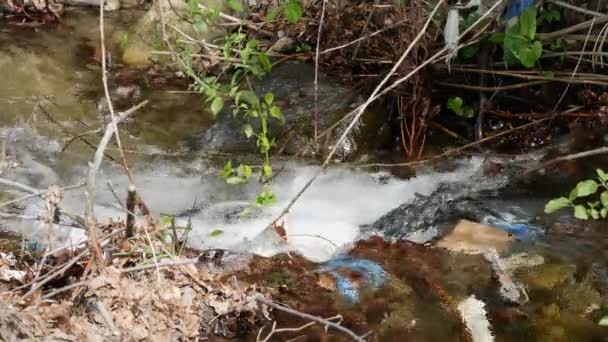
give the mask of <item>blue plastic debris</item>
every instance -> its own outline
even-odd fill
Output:
[[[506,21],[510,20],[512,18],[520,16],[524,10],[533,5],[534,1],[535,0],[511,0],[508,4],[506,10],[505,9],[504,20]]]
[[[386,273],[380,264],[366,259],[357,259],[349,257],[338,257],[327,262],[316,271],[321,272],[326,272],[332,275],[336,280],[336,291],[350,303],[356,303],[359,299],[359,291],[361,287],[366,287],[375,289],[383,285],[387,277]],[[359,279],[363,279],[362,283]]]
[[[542,227],[530,223],[522,220],[518,220],[511,215],[506,214],[502,217],[492,216],[487,216],[483,218],[482,223],[501,229],[510,234],[517,239],[525,241],[533,239],[543,232]]]

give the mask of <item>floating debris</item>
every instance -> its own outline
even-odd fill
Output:
[[[484,256],[491,264],[500,285],[500,294],[502,298],[511,303],[523,304],[529,301],[529,297],[525,289],[522,285],[515,282],[507,271],[507,267],[504,260],[501,258],[496,250],[491,250],[483,254]]]
[[[492,334],[490,322],[487,317],[487,313],[485,309],[485,303],[479,300],[473,295],[472,295],[458,304],[457,308],[461,315],[462,319],[471,335],[473,342],[490,342],[495,340],[494,335]]]
[[[331,274],[335,279],[335,290],[350,303],[356,303],[359,299],[359,290],[364,287],[375,289],[383,285],[387,277],[386,273],[380,264],[366,259],[356,259],[348,257],[343,257],[331,260],[318,269],[318,272]]]
[[[507,233],[500,229],[492,227],[482,224],[466,220],[460,220],[449,234],[442,238],[437,244],[437,246],[456,252],[461,252],[469,254],[482,254],[488,251],[495,250],[503,251],[507,250],[513,238]]]

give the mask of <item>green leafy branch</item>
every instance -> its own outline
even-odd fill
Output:
[[[292,24],[297,24],[302,17],[303,11],[300,0],[286,0],[282,8],[284,17]],[[270,22],[276,20],[281,12],[281,8],[275,6],[270,9],[266,15],[266,21]]]
[[[507,29],[505,33],[498,33],[489,38],[493,42],[502,44],[505,62],[509,64],[520,64],[527,68],[533,68],[541,57],[543,49],[542,43],[536,39],[537,25],[537,11],[535,7],[531,6],[522,12],[515,24]]]
[[[184,72],[194,80],[190,87],[205,96],[205,100],[209,105],[211,111],[215,117],[224,109],[228,102],[231,107],[233,116],[242,118],[245,122],[240,131],[249,139],[254,140],[258,151],[264,159],[263,165],[259,167],[242,164],[235,168],[230,160],[219,175],[230,184],[239,184],[247,182],[253,175],[254,171],[259,174],[260,181],[266,183],[271,179],[273,172],[269,153],[272,147],[276,146],[275,140],[269,137],[269,123],[272,118],[284,123],[284,119],[281,109],[274,102],[274,97],[273,93],[266,93],[261,99],[256,93],[250,81],[252,77],[260,79],[272,70],[272,64],[269,57],[262,49],[260,41],[255,39],[248,39],[247,35],[240,30],[226,35],[221,51],[223,55],[223,72],[218,76],[199,75],[192,70],[192,54],[187,47],[180,51],[185,67]],[[277,200],[269,187],[265,186],[261,193],[256,198],[255,205],[265,205],[273,203]]]
[[[608,217],[608,175],[601,169],[596,170],[597,175],[596,180],[590,179],[584,180],[579,182],[574,189],[570,191],[568,197],[561,197],[553,199],[546,204],[544,212],[549,214],[568,207],[573,208],[575,218],[583,220],[604,218]],[[594,195],[600,190],[599,200],[591,201],[587,201],[583,204],[575,203],[576,200]]]

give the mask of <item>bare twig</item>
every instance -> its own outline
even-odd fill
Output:
[[[289,308],[283,305],[278,304],[259,295],[254,298],[258,302],[272,307],[276,309],[298,317],[299,317],[319,323],[327,327],[333,328],[340,331],[344,333],[354,340],[360,342],[365,342],[364,338],[358,335],[351,330],[339,324],[330,321],[326,319],[305,313]]]
[[[301,326],[297,328],[284,328],[276,329],[276,321],[274,321],[270,331],[266,337],[267,338],[261,339],[261,337],[262,333],[265,328],[265,326],[261,327],[259,331],[257,337],[257,341],[260,342],[268,342],[272,336],[276,333],[285,332],[298,332],[316,324],[318,323],[316,322],[310,322]]]
[[[131,184],[134,184],[133,176],[130,170],[123,150],[119,132],[117,127],[116,116],[113,105],[109,90],[107,74],[105,42],[104,15],[104,1],[100,1],[99,9],[100,13],[99,23],[100,33],[101,61],[102,81],[106,100],[114,128],[113,128],[120,155],[122,160],[123,166]]]
[[[183,259],[157,263],[158,264],[150,264],[140,265],[120,270],[120,273],[127,273],[155,268],[160,269],[158,268],[177,266],[195,264],[199,261],[196,257],[193,259]],[[43,296],[43,299],[51,298],[59,294],[67,291],[71,289],[87,285],[93,278],[71,284],[61,288],[56,289],[49,293]]]
[[[99,313],[107,327],[111,331],[113,335],[117,336],[120,334],[113,322],[113,319],[111,314],[105,307],[101,299],[97,299],[95,303],[95,307],[96,309]]]
[[[97,240],[97,232],[96,221],[94,211],[94,200],[96,188],[96,175],[101,165],[105,150],[118,124],[140,108],[147,104],[149,100],[146,100],[124,112],[122,112],[109,123],[95,153],[93,162],[89,166],[89,170],[87,178],[87,186],[86,191],[87,201],[85,211],[85,218],[88,229],[89,237],[91,240],[91,247],[100,263],[102,260],[102,256],[98,241]]]
[[[0,208],[31,199],[37,197],[43,196],[46,192],[48,190],[39,190],[39,191],[15,199],[0,203]],[[80,184],[69,186],[64,188],[64,190],[71,190],[81,188],[86,184],[82,183]]]
[[[600,17],[596,17],[592,19],[569,27],[556,31],[548,33],[538,33],[537,36],[539,40],[544,41],[550,41],[563,36],[567,34],[588,28],[596,24],[599,25],[608,22],[608,15],[604,15]]]
[[[315,148],[317,148],[318,122],[318,112],[319,114],[318,105],[318,75],[320,46],[321,38],[322,28],[324,24],[325,13],[327,0],[323,0],[320,22],[318,27],[316,47],[315,60],[314,90],[314,138]]]
[[[567,93],[570,87],[571,82],[570,84],[569,82],[566,87],[562,93],[559,99],[555,105],[553,109],[554,113],[560,105]],[[587,34],[587,38],[584,42],[582,49],[584,51],[587,45],[588,41],[588,39],[591,33],[594,26],[595,18],[592,21]],[[573,80],[577,72],[581,62],[582,56],[581,54],[580,56],[570,78],[572,80]]]
[[[547,2],[552,3],[561,7],[565,8],[582,13],[593,16],[600,17],[604,16],[605,14],[588,9],[570,4],[560,0],[547,0]]]
[[[158,285],[160,286],[161,280],[160,272],[158,260],[156,254],[155,248],[153,244],[150,236],[148,232],[148,224],[144,225],[144,231],[150,247],[151,249],[157,278]]]
[[[406,19],[396,23],[383,28],[373,32],[365,36],[356,39],[348,43],[338,46],[326,49],[320,52],[320,54],[325,54],[342,49],[347,47],[358,43],[366,39],[377,35],[388,30],[398,27],[405,24],[410,21],[410,19]]]
[[[468,85],[460,83],[442,82],[437,82],[438,85],[449,87],[464,89],[486,92],[494,92],[515,89],[543,84],[547,83],[550,81],[539,80],[534,81],[530,81],[508,85],[502,86],[493,87],[481,86]]]
[[[469,148],[474,147],[481,143],[486,142],[505,135],[513,133],[515,131],[531,127],[545,121],[552,119],[558,115],[553,113],[553,115],[507,130],[491,136],[486,137],[482,139],[465,145],[454,149],[451,149],[443,153],[428,159],[411,162],[403,163],[396,163],[392,164],[386,163],[374,163],[359,165],[361,167],[394,167],[411,166],[426,163],[444,158]]]
[[[375,7],[375,5],[378,5],[379,0],[374,0],[374,4],[372,6],[366,19],[366,21],[362,29],[361,35],[363,36],[367,31],[367,29],[372,18],[374,13]],[[361,45],[361,41],[362,40],[358,41],[355,47],[351,60],[355,60],[356,58]]]
[[[126,203],[127,218],[126,219],[126,238],[131,238],[134,234],[133,227],[134,229],[135,216],[134,214],[136,198],[136,188],[132,183],[128,188],[128,193]]]
[[[604,154],[608,153],[608,147],[604,146],[599,148],[582,152],[571,154],[564,156],[558,157],[542,163],[525,171],[523,176],[528,175],[534,172],[545,168],[552,165],[560,162],[584,158],[596,155]]]
[[[271,330],[266,337],[262,341],[261,337],[262,333],[266,326],[263,326],[259,331],[257,337],[257,342],[268,342],[274,334],[284,332],[298,332],[303,330],[318,323],[313,321],[296,328],[282,328],[276,329],[277,322],[275,320],[272,325]],[[337,320],[342,321],[342,315],[336,315],[336,316],[325,319],[329,321]],[[292,341],[294,340],[289,340]]]
[[[42,190],[34,188],[24,184],[6,179],[4,178],[0,178],[0,184],[16,188],[25,192],[27,192],[31,194],[37,194],[41,192],[42,192],[42,194],[46,193],[46,190]]]
[[[90,252],[90,251],[86,249],[73,258],[71,260],[58,270],[49,274],[49,273],[41,280],[37,283],[31,284],[30,290],[21,298],[23,299],[27,298],[32,295],[32,294],[57,276],[63,273],[75,264],[82,258]]]

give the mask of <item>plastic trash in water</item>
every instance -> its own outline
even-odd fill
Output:
[[[534,0],[510,0],[505,11],[504,17],[503,17],[506,22],[513,18],[521,15],[524,10],[533,5]]]
[[[365,259],[359,259],[348,257],[340,257],[327,262],[316,271],[319,272],[326,272],[330,274],[335,278],[336,284],[336,291],[350,303],[356,303],[359,299],[359,292],[360,288],[365,287],[376,289],[383,285],[386,280],[387,275],[382,266],[375,262]]]
[[[510,213],[502,213],[498,214],[492,214],[484,217],[481,222],[487,225],[502,229],[517,239],[525,241],[531,240],[543,233],[543,228],[539,226],[532,224],[525,220],[517,217]]]

